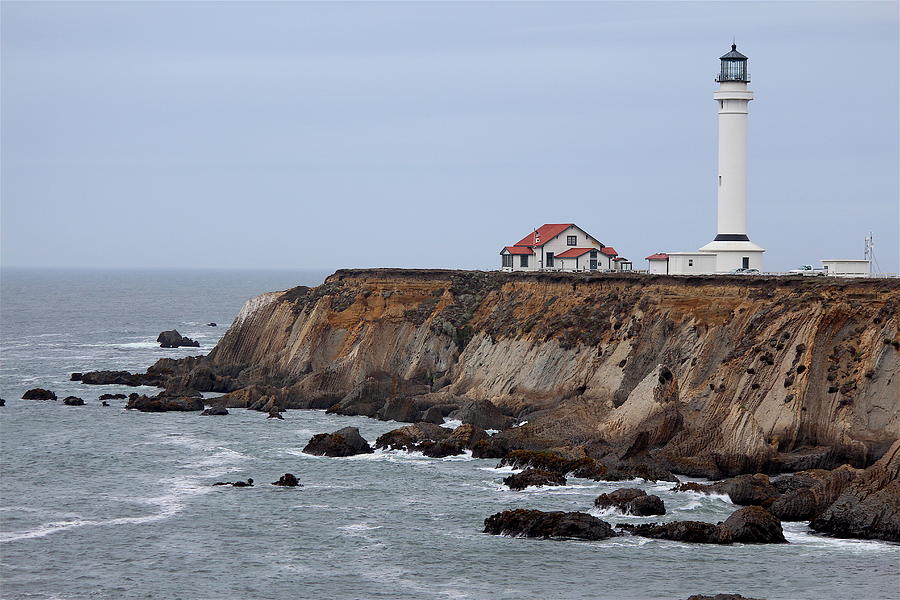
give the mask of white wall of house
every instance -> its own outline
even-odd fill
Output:
[[[827,271],[827,275],[831,276],[850,277],[869,277],[871,273],[871,263],[869,260],[857,259],[824,259],[820,261]]]
[[[536,263],[537,261],[535,255],[511,255],[513,261],[511,270],[516,271],[532,271],[537,270]],[[521,256],[527,256],[528,262],[527,266],[522,266]],[[502,256],[506,253],[501,253],[501,267],[503,263]]]
[[[669,274],[676,275],[701,274],[712,274],[716,272],[716,254],[710,253],[699,253],[677,252],[675,253],[668,253],[669,257]]]
[[[668,274],[668,259],[654,259],[648,261],[649,265],[649,274]]]
[[[746,249],[734,251],[716,250],[717,260],[715,272],[722,273],[729,273],[734,270],[739,268],[743,268],[746,262],[748,268],[753,268],[762,271],[763,255],[763,250]]]
[[[571,226],[557,236],[548,240],[541,239],[544,244],[542,248],[534,248],[539,263],[543,259],[546,268],[546,257],[547,253],[553,253],[554,257],[572,248],[578,247],[583,248],[589,247],[594,248],[599,248],[600,243],[588,236],[588,234],[576,226]],[[575,245],[569,245],[567,237],[575,235]],[[559,262],[555,260],[553,268],[560,268]],[[574,259],[572,259],[572,267],[574,270]],[[581,262],[579,259],[579,266]]]

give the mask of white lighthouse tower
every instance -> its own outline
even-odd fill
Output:
[[[716,80],[720,89],[713,94],[718,104],[718,119],[717,234],[713,241],[701,248],[700,252],[716,253],[716,273],[727,273],[738,268],[749,268],[762,269],[762,256],[764,249],[751,242],[747,234],[747,136],[748,104],[753,98],[753,92],[748,89],[749,75],[747,68],[748,58],[736,50],[736,45],[732,44],[731,51],[720,58],[721,70]]]

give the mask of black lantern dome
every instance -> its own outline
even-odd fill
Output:
[[[731,51],[720,57],[721,65],[721,70],[716,80],[718,82],[736,81],[737,82],[750,82],[747,66],[748,57],[747,57],[736,50],[736,44],[732,44]]]

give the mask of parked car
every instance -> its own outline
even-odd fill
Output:
[[[759,275],[762,273],[758,269],[752,268],[747,268],[741,267],[735,269],[730,272],[730,274],[739,275]]]
[[[826,269],[817,269],[810,265],[803,265],[798,268],[788,271],[789,274],[793,274],[807,276],[826,276]]]

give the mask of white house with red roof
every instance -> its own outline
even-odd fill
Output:
[[[545,224],[531,232],[514,245],[504,247],[501,251],[501,269],[509,271],[530,271],[549,270],[582,271],[627,270],[632,264],[618,256],[615,249],[604,244],[573,223]]]

